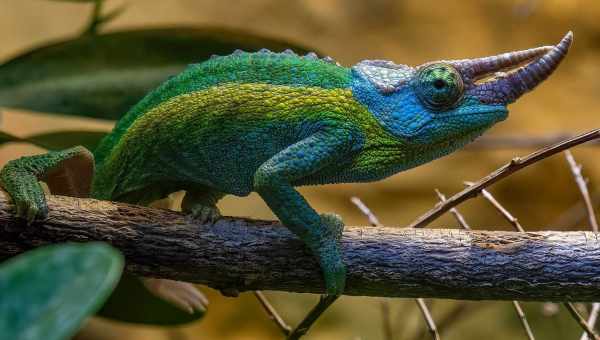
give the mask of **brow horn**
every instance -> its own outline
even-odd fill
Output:
[[[492,72],[512,66],[515,67],[518,60],[531,60],[528,64],[510,72],[505,74],[496,75],[495,79],[479,84],[473,84],[469,92],[479,98],[482,102],[489,103],[508,104],[514,102],[521,96],[534,88],[550,76],[556,69],[567,53],[573,41],[573,36],[572,32],[568,32],[557,45],[550,47],[545,47],[517,52],[508,53],[490,58],[497,58],[496,60],[483,62],[487,58],[481,58],[478,66],[471,66],[474,77],[485,75],[485,72]],[[533,55],[543,50],[546,51],[542,54],[537,56]]]

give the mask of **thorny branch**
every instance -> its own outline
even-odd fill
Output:
[[[421,216],[408,226],[412,228],[422,228],[437,218],[450,209],[467,200],[476,196],[481,190],[522,169],[546,158],[580,144],[594,140],[600,139],[600,129],[596,129],[583,134],[539,150],[522,158],[518,157],[514,158],[508,163],[475,183],[471,186],[456,194],[448,199],[443,203],[437,205],[432,209]]]
[[[463,215],[459,212],[457,208],[454,207],[450,209],[450,211],[454,216],[457,221],[462,228],[466,230],[471,230],[470,226],[466,221]],[[439,198],[441,203],[443,203],[447,200],[446,196],[437,189],[435,189],[435,191]]]
[[[534,148],[542,148],[545,146],[555,144],[574,137],[572,134],[564,133],[557,133],[544,136],[484,136],[466,147],[466,150],[475,151],[481,150],[498,149]],[[592,141],[586,144],[588,146],[600,146],[600,141]]]

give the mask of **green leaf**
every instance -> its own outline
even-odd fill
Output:
[[[82,322],[99,308],[113,289],[120,276],[123,266],[123,259],[119,252],[104,244],[99,243],[55,245],[36,249],[6,261],[0,265],[0,333],[3,339],[31,339],[56,340],[69,338],[78,330]]]
[[[116,289],[99,312],[98,316],[106,317],[111,319],[128,322],[157,325],[177,325],[187,323],[201,319],[205,313],[199,312],[192,314],[185,312],[150,293],[141,282],[140,278],[130,275],[124,274]]]
[[[23,138],[19,137],[0,131],[0,145],[12,142],[19,142],[28,143],[50,150],[60,150],[79,145],[86,147],[89,150],[94,150],[100,141],[108,133],[99,131],[62,131],[39,134]]]
[[[305,48],[288,42],[237,31],[212,28],[181,28],[144,29],[93,35],[84,35],[72,40],[60,42],[33,50],[0,65],[0,106],[12,107],[44,112],[49,112],[116,120],[147,93],[169,77],[182,71],[187,65],[208,59],[212,54],[227,55],[238,49],[254,51],[264,47],[278,52],[290,47],[298,53],[308,52]]]

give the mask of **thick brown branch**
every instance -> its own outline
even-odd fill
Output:
[[[54,196],[48,196],[50,214],[47,220],[28,226],[14,219],[6,194],[0,191],[0,258],[11,257],[33,247],[60,242],[105,241],[120,249],[126,257],[126,270],[134,274],[196,282],[229,292],[255,290],[272,290],[323,293],[323,283],[319,266],[300,241],[276,222],[225,218],[213,225],[201,225],[176,212],[101,201]],[[592,232],[540,232],[536,233],[482,232],[451,230],[422,230],[376,227],[347,227],[343,237],[344,258],[348,271],[347,294],[352,295],[470,299],[490,299],[558,301],[600,301],[600,239]]]

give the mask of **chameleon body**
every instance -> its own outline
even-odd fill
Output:
[[[0,182],[14,199],[18,215],[30,220],[46,217],[47,211],[44,196],[37,180],[52,182],[58,178],[72,186],[81,186],[62,172],[69,160],[76,165],[95,159],[95,169],[90,190],[93,198],[147,204],[178,190],[186,190],[182,209],[205,221],[218,218],[217,201],[226,194],[244,196],[256,191],[286,226],[302,240],[317,258],[323,271],[327,294],[338,295],[344,291],[345,273],[339,242],[343,225],[335,214],[318,214],[293,187],[304,185],[374,181],[430,161],[458,149],[507,116],[507,105],[545,79],[565,56],[572,40],[570,32],[558,45],[508,53],[492,57],[434,62],[415,67],[368,59],[348,69],[328,59],[319,59],[313,54],[299,56],[290,51],[279,53],[264,51],[254,53],[238,52],[191,66],[150,93],[124,116],[92,155],[81,147],[11,161],[0,173]]]

